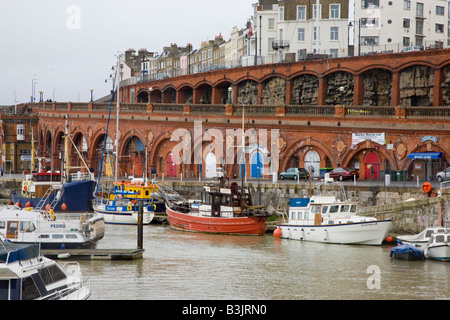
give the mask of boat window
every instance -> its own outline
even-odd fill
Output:
[[[302,214],[303,212],[302,211],[298,211],[297,215],[298,215],[297,219],[301,220],[302,218]]]
[[[328,220],[328,223],[329,225],[334,224],[334,220]]]
[[[149,194],[149,190],[146,190],[145,192],[145,196],[148,196]]]
[[[230,196],[223,196],[223,203],[228,206],[231,206],[232,204],[232,197]]]
[[[34,223],[26,221],[22,222],[20,222],[20,230],[23,232],[32,232],[36,230]]]
[[[77,235],[75,234],[66,234],[66,239],[77,239]]]
[[[350,212],[355,213],[356,211],[356,205],[351,205],[351,207]]]
[[[25,300],[32,300],[36,299],[40,297],[40,294],[32,278],[28,277],[22,280],[22,299]]]
[[[436,241],[434,242],[444,242],[444,235],[436,235],[436,239],[435,237]]]
[[[52,234],[52,239],[62,239],[64,237],[63,234],[54,234],[53,236]]]
[[[43,239],[47,239],[51,237],[47,234],[41,234],[41,236],[40,234],[38,238]]]
[[[309,218],[309,212],[307,211],[305,211],[304,216],[304,220],[308,220]]]
[[[333,213],[334,213],[338,212],[339,208],[339,206],[337,205],[334,205],[330,206],[330,211],[328,212]]]
[[[9,234],[13,234],[17,233],[18,227],[18,222],[14,221],[10,221],[8,222],[7,233]]]
[[[327,213],[328,209],[328,206],[322,206],[322,214],[323,214]]]
[[[39,273],[45,285],[48,285],[55,282],[62,280],[66,278],[66,276],[58,266],[54,265],[50,266],[50,267],[39,270]]]
[[[350,205],[342,205],[341,208],[341,212],[348,212],[350,207]]]
[[[0,221],[0,229],[4,229],[5,227],[5,221]]]

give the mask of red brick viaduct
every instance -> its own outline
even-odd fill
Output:
[[[450,50],[430,50],[420,52],[389,54],[265,65],[220,70],[122,86],[120,91],[119,156],[119,175],[141,175],[146,167],[149,174],[154,170],[159,177],[195,178],[209,176],[218,167],[223,167],[230,177],[240,177],[238,147],[229,148],[239,143],[239,130],[242,125],[242,110],[245,109],[245,130],[256,130],[258,141],[246,139],[246,177],[259,176],[261,158],[265,164],[264,178],[269,178],[267,159],[272,159],[279,153],[279,173],[292,166],[306,167],[318,175],[319,167],[352,167],[359,170],[361,179],[379,179],[386,170],[397,171],[404,179],[431,178],[450,163],[450,108],[445,106],[450,100],[447,87],[450,82]],[[39,118],[39,153],[47,158],[52,157],[54,168],[59,166],[59,155],[63,150],[63,139],[66,120],[69,126],[72,139],[88,165],[98,173],[108,119],[110,104],[92,103],[41,103],[32,105]],[[188,129],[192,137],[189,160],[179,165],[172,153],[182,144],[171,134],[177,129]],[[108,137],[107,149],[111,150],[115,137],[116,104],[113,102]],[[194,126],[200,122],[203,140],[194,139]],[[71,152],[71,165],[82,165],[73,148]],[[432,153],[435,159],[423,160],[418,153]],[[202,163],[195,157],[195,148],[201,146]],[[278,132],[277,142],[271,139],[274,132]],[[223,146],[223,158],[219,150]]]

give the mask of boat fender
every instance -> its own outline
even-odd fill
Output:
[[[24,191],[26,194],[27,190],[27,186],[25,185],[23,189],[23,193]]]
[[[280,228],[278,227],[274,230],[273,235],[275,238],[280,238],[282,234],[282,232]]]

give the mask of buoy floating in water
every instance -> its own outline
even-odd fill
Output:
[[[385,241],[389,243],[392,242],[393,238],[389,235],[388,235],[385,240],[387,240]]]
[[[273,235],[275,238],[280,238],[282,234],[282,232],[280,228],[278,227],[274,230]]]

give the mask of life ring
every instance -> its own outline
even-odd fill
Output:
[[[432,189],[432,187],[431,183],[427,182],[425,182],[424,184],[423,182],[422,189],[424,193],[430,193]]]
[[[128,211],[132,211],[132,205],[128,205],[127,208]]]

